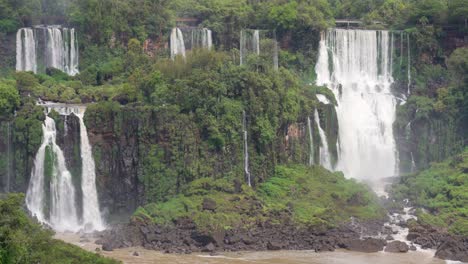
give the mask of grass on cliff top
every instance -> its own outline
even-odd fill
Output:
[[[105,258],[93,253],[88,252],[78,247],[52,238],[53,232],[44,229],[39,225],[30,220],[23,209],[24,195],[20,194],[11,194],[0,200],[0,264],[21,263],[37,263],[60,264],[116,264],[120,262]]]
[[[292,221],[299,226],[304,226],[320,228],[329,228],[349,220],[352,216],[363,220],[383,218],[385,214],[381,207],[377,204],[377,200],[373,193],[365,186],[354,181],[345,179],[341,173],[332,173],[319,166],[309,167],[298,165],[294,166],[277,166],[275,175],[257,186],[256,190],[244,185],[240,193],[236,193],[233,184],[225,179],[214,180],[210,178],[204,178],[196,180],[190,184],[183,193],[163,203],[153,203],[138,209],[133,216],[135,220],[150,220],[158,224],[170,225],[179,218],[186,217],[193,219],[198,228],[204,230],[215,230],[237,228],[248,228],[262,222],[268,221],[274,224],[280,224],[284,221]],[[205,198],[215,202],[217,208],[213,211],[203,210],[203,202]]]
[[[398,200],[402,200],[407,198],[418,206],[427,209],[428,213],[426,213],[421,210],[418,212],[419,222],[430,225],[447,229],[450,233],[464,235],[468,235],[468,147],[464,152],[444,162],[432,164],[430,168],[417,174],[409,175],[401,178],[400,183],[393,186],[392,191],[393,196]]]

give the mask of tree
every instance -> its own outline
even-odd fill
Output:
[[[16,88],[15,89],[15,85],[14,81],[6,80],[0,80],[0,119],[7,118],[19,107],[20,103],[20,99],[19,94]]]

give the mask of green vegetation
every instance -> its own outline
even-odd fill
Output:
[[[107,264],[117,263],[119,262],[101,257],[99,255],[87,252],[76,246],[73,246],[52,238],[53,235],[51,231],[45,230],[38,224],[34,223],[27,215],[24,211],[23,207],[24,195],[16,194],[11,194],[0,200],[0,235],[0,263],[4,264],[23,263],[78,264]]]
[[[381,219],[385,216],[385,212],[376,202],[376,197],[365,185],[359,184],[352,180],[346,180],[341,173],[331,173],[318,166],[310,168],[299,165],[295,166],[277,166],[274,175],[258,186],[256,191],[246,185],[236,192],[234,184],[225,179],[213,180],[209,178],[201,178],[192,182],[177,196],[163,203],[149,204],[138,209],[133,217],[142,220],[150,220],[158,224],[169,225],[179,218],[192,218],[199,229],[208,231],[215,230],[237,228],[247,228],[266,221],[276,224],[291,220],[298,226],[306,226],[314,228],[328,228],[337,226],[341,223],[348,221],[351,216],[362,220]],[[216,205],[214,210],[203,210],[203,205],[206,200],[213,201]]]
[[[418,213],[418,222],[448,229],[449,232],[462,235],[468,235],[468,148],[462,153],[442,163],[438,163],[432,164],[430,168],[417,174],[402,177],[399,184],[395,185],[391,190],[393,197],[399,200],[408,199],[420,207],[427,209],[427,213],[420,210]]]

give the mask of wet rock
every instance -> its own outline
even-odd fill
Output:
[[[134,251],[132,255],[135,256],[139,256],[139,253],[135,251],[135,253]]]
[[[449,237],[438,247],[435,255],[439,258],[449,260],[465,262],[468,262],[468,237]]]
[[[386,241],[381,239],[371,238],[368,238],[364,239],[351,239],[344,241],[344,248],[348,249],[348,250],[361,252],[370,253],[382,251],[385,245],[386,245]]]
[[[210,243],[204,247],[202,251],[203,252],[214,252],[216,248],[213,243]]]
[[[102,250],[105,251],[113,251],[113,247],[111,243],[104,243],[102,246]]]
[[[216,202],[212,199],[208,198],[204,198],[202,205],[203,209],[203,210],[214,211],[215,211],[217,206]]]
[[[282,249],[282,245],[280,243],[276,242],[269,241],[267,245],[267,249],[270,250],[280,250]]]
[[[389,235],[388,235],[385,240],[390,241],[390,240],[394,240],[393,236]]]
[[[385,252],[398,253],[404,253],[408,252],[409,248],[407,244],[405,242],[397,241],[393,241],[389,243],[388,243],[386,247],[385,248]]]
[[[413,243],[409,248],[409,250],[414,251],[418,250],[417,249],[415,245],[414,247]]]

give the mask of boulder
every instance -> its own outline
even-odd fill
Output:
[[[368,238],[364,239],[351,239],[344,241],[344,248],[348,249],[348,250],[361,252],[370,253],[382,251],[385,245],[386,245],[386,241],[382,239],[371,238]]]
[[[404,253],[408,252],[409,248],[409,247],[405,242],[397,241],[393,241],[389,243],[388,243],[386,247],[385,248],[385,252],[398,253]]]
[[[282,245],[280,243],[272,241],[269,241],[267,244],[267,249],[270,250],[280,250],[282,249]]]
[[[441,259],[450,260],[455,261],[468,262],[468,237],[463,238],[459,237],[449,237],[442,243],[441,243],[437,249],[435,256]]]
[[[102,246],[102,250],[105,251],[113,251],[113,247],[111,243],[104,243]]]
[[[139,256],[139,253],[135,251],[134,253],[133,251],[133,256]]]
[[[213,243],[209,243],[209,244],[205,246],[202,250],[204,252],[214,252],[216,248],[214,244]]]

